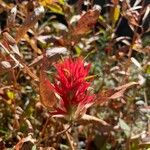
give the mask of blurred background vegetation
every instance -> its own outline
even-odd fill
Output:
[[[89,0],[71,0],[67,1],[63,0],[0,0],[0,149],[33,150],[39,149],[40,150],[100,150],[148,150],[150,147],[150,87],[150,4],[149,0]],[[76,122],[68,131],[61,134],[56,134],[64,130],[64,127],[69,125],[60,119],[51,117],[49,108],[43,106],[40,100],[40,92],[39,88],[40,78],[40,69],[42,65],[45,54],[46,54],[47,60],[45,68],[47,74],[50,80],[53,80],[53,74],[56,72],[52,65],[59,60],[69,56],[73,58],[80,57],[84,58],[85,62],[90,63],[91,65],[90,75],[94,76],[91,89],[97,96],[95,105],[88,109],[87,114],[106,121],[110,126],[108,127],[103,124],[98,124],[93,121],[89,122]]]

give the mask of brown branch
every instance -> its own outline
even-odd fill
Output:
[[[75,148],[71,139],[71,137],[68,132],[67,130],[65,133],[69,143],[71,150],[75,150]],[[64,130],[66,130],[65,126],[63,125]],[[68,129],[68,128],[67,127],[67,129]]]

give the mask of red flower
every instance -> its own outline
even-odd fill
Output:
[[[60,102],[59,105],[56,110],[57,110],[56,114],[67,115],[69,116],[69,119],[76,118],[83,114],[80,113],[85,113],[86,109],[94,103],[94,97],[96,96],[89,94],[91,93],[87,90],[91,83],[92,82],[88,82],[86,79],[88,75],[90,67],[90,65],[87,65],[85,68],[83,60],[80,58],[73,60],[70,58],[63,60],[62,62],[55,65],[57,72],[56,78],[53,85],[56,93],[58,94],[60,98]]]

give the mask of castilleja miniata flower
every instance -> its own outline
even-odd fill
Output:
[[[69,117],[68,119],[75,119],[81,117],[85,113],[87,108],[91,106],[94,102],[95,95],[90,93],[88,90],[88,88],[90,85],[92,83],[87,81],[88,77],[89,70],[90,68],[90,64],[86,66],[85,66],[82,58],[78,58],[74,60],[70,58],[67,58],[61,62],[55,65],[55,66],[57,73],[53,86],[55,91],[60,98],[59,105],[56,109],[56,113],[55,114],[61,115],[65,115]]]

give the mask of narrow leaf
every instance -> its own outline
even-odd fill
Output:
[[[81,17],[78,21],[76,27],[73,29],[72,34],[73,35],[81,35],[86,33],[90,31],[90,30],[97,21],[99,17],[100,13],[100,9],[96,8],[94,8],[88,11],[82,16]]]
[[[129,137],[131,129],[130,128],[124,120],[120,119],[119,120],[119,125],[122,130],[123,130],[127,137]]]
[[[117,5],[114,7],[113,18],[113,25],[116,25],[114,24],[118,21],[120,14],[120,7],[121,6]]]
[[[21,38],[25,35],[30,28],[34,26],[41,17],[41,16],[44,12],[44,9],[41,5],[40,7],[35,8],[34,12],[30,15],[28,16],[27,17],[24,22],[23,24],[19,29],[17,33],[15,38],[16,42],[19,42]]]
[[[56,102],[56,98],[54,93],[54,89],[53,89],[52,85],[47,77],[45,72],[42,70],[40,72],[40,86],[39,84],[40,88],[40,95],[41,99],[40,99],[42,104],[46,107],[50,108],[53,107]]]

